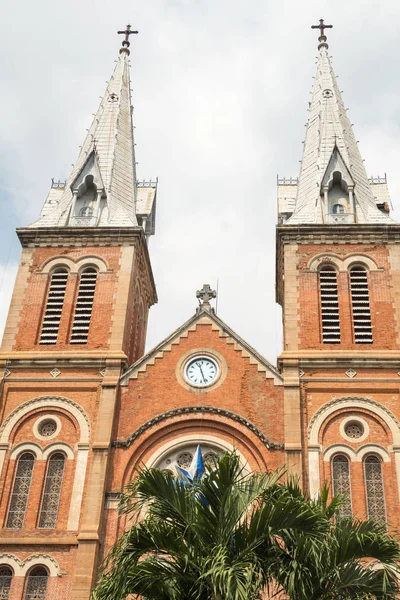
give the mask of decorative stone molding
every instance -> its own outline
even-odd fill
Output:
[[[35,566],[42,566],[46,567],[50,576],[55,577],[61,574],[60,568],[56,560],[47,554],[35,554],[28,557],[22,562],[19,558],[12,554],[0,554],[0,565],[6,565],[11,567],[15,576],[24,576]]]
[[[57,576],[61,574],[60,568],[56,560],[49,555],[45,554],[34,554],[24,560],[22,564],[22,575],[26,575],[28,571],[32,569],[35,566],[43,566],[47,567],[50,576]]]
[[[370,271],[382,271],[371,257],[363,253],[352,253],[342,256],[335,253],[325,252],[327,253],[321,253],[311,258],[307,265],[307,270],[317,272],[322,264],[330,264],[335,266],[341,272],[347,272],[353,265],[362,265]]]
[[[232,330],[214,313],[210,313],[203,311],[196,314],[183,325],[172,333],[169,337],[140,359],[123,374],[120,381],[121,385],[128,385],[129,379],[137,379],[139,374],[147,371],[147,367],[155,364],[156,360],[163,358],[165,352],[169,352],[176,346],[180,344],[181,339],[187,338],[190,332],[195,332],[198,325],[211,325],[213,331],[218,332],[220,338],[225,338],[228,345],[232,345],[235,351],[241,352],[243,358],[249,359],[250,364],[257,365],[258,372],[264,372],[266,378],[273,378],[275,385],[282,385],[283,381],[282,377],[278,370],[246,343],[237,333]]]
[[[22,404],[9,414],[0,429],[0,443],[7,443],[12,430],[18,421],[25,415],[39,408],[61,408],[72,414],[78,422],[80,427],[80,442],[89,442],[90,438],[90,424],[89,419],[84,410],[76,403],[68,398],[52,396],[45,396],[32,399]]]
[[[24,452],[31,452],[35,454],[36,460],[40,461],[42,460],[46,460],[53,452],[58,451],[63,452],[68,460],[72,460],[75,458],[73,448],[72,450],[71,446],[64,442],[55,442],[49,445],[44,449],[36,443],[32,442],[27,442],[19,444],[13,448],[10,457],[11,460],[15,460]]]
[[[55,368],[50,371],[50,375],[54,378],[58,377],[61,373],[61,371],[57,368]]]
[[[257,436],[268,449],[283,449],[283,444],[270,441],[256,426],[246,419],[232,412],[227,410],[209,406],[194,406],[192,407],[185,407],[174,409],[158,415],[145,423],[134,432],[125,440],[117,440],[112,443],[113,447],[118,448],[128,447],[141,435],[147,430],[153,426],[161,422],[174,417],[182,415],[192,415],[204,413],[225,417],[234,421],[244,426]]]
[[[103,258],[93,255],[87,255],[75,261],[72,258],[61,255],[57,257],[53,257],[42,264],[40,268],[36,271],[47,274],[55,268],[62,266],[66,266],[70,273],[77,273],[89,266],[95,266],[99,272],[105,272],[109,270],[109,267]]]
[[[351,368],[347,370],[345,374],[346,374],[346,376],[352,379],[357,375],[357,372],[353,369]]]
[[[308,429],[308,437],[310,444],[318,444],[318,437],[321,425],[328,416],[343,409],[351,408],[355,409],[359,408],[373,413],[379,416],[388,426],[392,434],[393,444],[400,445],[400,422],[388,408],[378,402],[368,398],[356,397],[346,397],[344,398],[336,398],[327,403],[319,409],[311,419]]]
[[[33,433],[37,439],[39,439],[43,441],[47,441],[52,439],[60,434],[61,428],[61,420],[55,415],[51,414],[47,414],[42,416],[36,420],[33,426]],[[56,425],[55,431],[51,435],[45,436],[40,433],[40,428],[43,423],[50,420],[54,421]]]
[[[366,455],[371,454],[379,455],[384,462],[390,462],[390,454],[383,448],[376,444],[367,444],[356,450],[347,445],[335,444],[325,450],[323,457],[324,462],[329,462],[332,457],[336,454],[344,454],[353,462],[362,462]]]

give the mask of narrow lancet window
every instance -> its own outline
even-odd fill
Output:
[[[350,271],[350,281],[352,308],[354,339],[355,343],[372,343],[372,330],[368,280],[368,275],[366,269],[361,266],[355,266]]]
[[[48,461],[45,483],[39,522],[39,528],[55,528],[57,523],[57,519],[59,507],[64,470],[65,466],[65,456],[61,453],[56,453],[51,456]]]
[[[382,525],[386,525],[386,519],[385,502],[383,481],[382,472],[382,465],[380,460],[377,456],[371,455],[365,458],[364,464],[365,482],[367,503],[368,517],[373,520]]]
[[[340,343],[341,339],[340,328],[338,293],[337,273],[333,267],[327,266],[323,266],[319,273],[320,298],[321,310],[322,338],[323,343],[331,343],[335,344]]]
[[[62,312],[68,276],[68,272],[66,268],[61,268],[54,271],[51,277],[47,300],[40,338],[40,344],[56,344]]]
[[[24,600],[45,600],[47,591],[48,579],[48,573],[44,567],[34,567],[30,572],[27,578]]]
[[[350,475],[350,466],[348,458],[343,455],[335,455],[332,460],[332,477],[333,491],[335,495],[341,494],[342,498],[342,503],[339,509],[339,516],[342,518],[348,518],[352,516],[351,488]]]
[[[81,273],[80,277],[78,294],[76,303],[70,343],[73,344],[83,344],[87,343],[89,333],[89,329],[93,306],[94,297],[97,278],[97,271],[93,268],[87,268]]]
[[[28,500],[32,477],[35,459],[34,454],[27,452],[20,456],[17,466],[8,515],[6,528],[19,529],[23,527]]]
[[[6,566],[0,566],[0,600],[7,600],[9,599],[12,580],[13,573],[10,567]]]

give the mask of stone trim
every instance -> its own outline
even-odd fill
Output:
[[[11,567],[14,573],[14,576],[25,576],[30,569],[35,566],[45,566],[49,572],[49,576],[54,577],[59,576],[61,573],[60,568],[56,560],[47,554],[34,554],[21,561],[19,558],[12,554],[0,554],[0,565],[7,565]]]
[[[308,437],[310,444],[318,444],[318,436],[321,425],[331,414],[345,408],[363,409],[376,414],[382,418],[388,426],[392,434],[394,444],[400,444],[400,423],[390,410],[380,403],[369,398],[357,397],[346,397],[344,398],[335,398],[321,407],[314,415],[310,421],[308,429]]]
[[[225,417],[243,425],[258,437],[267,448],[272,449],[283,449],[283,444],[270,441],[256,426],[246,419],[230,411],[209,406],[195,406],[191,407],[185,407],[174,409],[158,415],[145,423],[135,431],[125,440],[117,440],[111,443],[114,448],[127,448],[141,435],[148,429],[157,424],[168,419],[181,415],[189,415],[205,413]]]
[[[278,370],[242,339],[237,333],[232,330],[218,317],[213,313],[203,311],[196,314],[153,349],[141,358],[134,364],[121,376],[120,385],[128,385],[129,379],[137,379],[138,375],[147,371],[147,366],[155,364],[156,359],[163,358],[165,352],[170,352],[172,347],[180,344],[181,339],[187,338],[190,332],[195,332],[198,325],[212,325],[212,330],[218,332],[220,338],[225,338],[227,344],[233,345],[235,351],[241,351],[243,358],[249,358],[250,364],[257,365],[259,372],[265,372],[265,376],[274,380],[275,385],[282,385],[283,381],[282,377]]]
[[[324,452],[323,457],[324,462],[329,462],[332,457],[336,454],[345,454],[349,458],[351,462],[363,462],[364,457],[369,454],[374,454],[380,456],[384,462],[390,462],[390,456],[387,450],[376,444],[366,444],[356,450],[345,444],[334,444],[326,449]]]
[[[373,259],[364,253],[350,253],[343,256],[328,251],[324,253],[319,253],[310,259],[307,266],[307,270],[314,272],[318,272],[319,268],[322,264],[333,264],[338,268],[339,272],[348,272],[351,266],[355,264],[362,264],[369,271],[383,271],[383,269],[379,267]]]
[[[7,443],[12,430],[18,421],[24,416],[30,412],[39,408],[63,408],[74,416],[78,422],[80,429],[81,437],[79,441],[88,443],[90,439],[90,421],[84,410],[75,402],[65,397],[49,396],[41,396],[43,397],[34,398],[22,404],[9,414],[0,428],[0,443]]]
[[[84,267],[93,266],[97,267],[99,273],[110,271],[109,267],[104,259],[95,255],[89,255],[82,257],[75,261],[70,257],[66,257],[62,255],[47,259],[36,272],[37,273],[49,274],[53,269],[62,266],[67,267],[70,273],[78,274]]]

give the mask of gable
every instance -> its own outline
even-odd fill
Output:
[[[192,333],[196,333],[200,327],[209,326],[209,331],[213,334],[224,340],[225,344],[239,354],[243,360],[252,365],[256,365],[258,372],[264,373],[267,379],[272,379],[275,385],[282,385],[283,381],[282,377],[277,369],[248,344],[235,332],[231,329],[218,317],[213,313],[206,311],[200,311],[164,340],[157,346],[141,358],[122,375],[120,382],[121,386],[128,385],[129,379],[137,379],[138,375],[147,371],[148,366],[155,365],[157,359],[162,359],[166,353],[169,353]],[[209,335],[210,351],[213,351],[213,337]]]

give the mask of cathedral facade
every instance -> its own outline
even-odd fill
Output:
[[[399,528],[400,460],[400,228],[389,215],[390,202],[386,178],[368,178],[332,67],[324,29],[321,23],[316,74],[299,178],[278,179],[278,208],[276,276],[277,301],[283,309],[284,348],[274,367],[224,322],[212,307],[213,291],[205,284],[197,293],[199,303],[192,317],[150,352],[144,354],[149,308],[158,301],[148,247],[149,237],[155,233],[157,181],[139,181],[136,176],[129,74],[129,27],[112,76],[67,182],[53,184],[37,222],[16,231],[23,248],[1,349],[0,428],[0,600],[88,600],[104,556],[126,528],[125,518],[117,513],[119,495],[141,464],[169,470],[188,466],[199,443],[205,460],[211,464],[219,453],[235,448],[247,469],[262,470],[285,466],[314,497],[327,481],[332,491],[344,494],[342,514],[374,518],[392,530]]]

